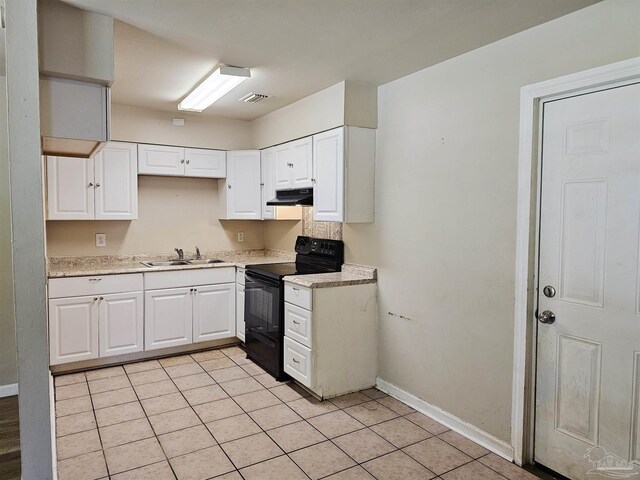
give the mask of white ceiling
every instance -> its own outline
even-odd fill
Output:
[[[115,27],[116,73],[112,93],[113,102],[176,111],[179,100],[208,73],[221,63],[251,68],[252,77],[206,110],[203,114],[251,120],[343,80],[380,85],[592,4],[600,0],[184,0],[64,0],[75,6],[109,15],[118,20]],[[274,96],[258,104],[246,104],[236,100],[250,91]]]

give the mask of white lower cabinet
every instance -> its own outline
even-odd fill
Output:
[[[143,324],[143,291],[106,295],[99,299],[98,307],[99,327],[99,356],[104,357],[128,353],[143,351],[143,335],[144,331]]]
[[[233,337],[235,334],[235,324],[236,320],[235,313],[235,283],[227,284],[200,286],[194,288],[193,303],[193,342],[205,341]]]
[[[246,269],[238,267],[236,271],[236,335],[243,343],[245,340],[245,273]]]
[[[192,329],[192,289],[185,287],[179,288],[145,291],[145,313],[144,317],[145,333],[145,350],[149,350],[182,345],[192,343],[193,334]]]
[[[81,277],[54,279],[49,280],[49,309],[50,361],[51,365],[74,362],[127,353],[143,351],[143,278],[141,274],[130,275]]]
[[[285,306],[284,371],[297,381],[322,398],[329,398],[367,388],[375,385],[377,370],[377,317],[376,284],[369,284],[311,289],[285,282]]]

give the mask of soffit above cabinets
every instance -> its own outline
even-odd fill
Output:
[[[205,111],[205,115],[251,120],[345,80],[380,85],[592,4],[598,0],[539,0],[526,2],[509,0],[391,0],[347,1],[247,0],[240,2],[217,0],[184,3],[171,0],[157,0],[153,2],[133,2],[126,0],[66,0],[69,4],[115,17],[115,80],[112,93],[114,103],[140,106],[175,112],[178,102],[201,79],[220,63],[251,68],[252,77]],[[257,104],[248,104],[237,100],[252,91],[270,95],[269,99]]]

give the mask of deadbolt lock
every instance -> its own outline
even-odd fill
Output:
[[[543,292],[545,296],[549,298],[553,298],[556,294],[556,292],[555,288],[549,285],[548,285],[543,288]]]

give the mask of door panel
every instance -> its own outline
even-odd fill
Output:
[[[314,136],[314,178],[316,182],[314,188],[314,203],[313,212],[315,221],[323,221],[340,222],[344,221],[344,129],[340,128]]]
[[[245,289],[244,285],[236,284],[236,335],[241,341],[245,342],[245,322],[244,318],[245,306]]]
[[[47,220],[94,220],[94,159],[63,157],[50,157],[46,157],[47,165]]]
[[[313,142],[312,137],[307,137],[290,143],[291,155],[291,163],[293,163],[292,172],[292,188],[313,188],[312,178],[313,170]]]
[[[193,299],[193,341],[196,342],[235,337],[235,283],[223,284],[195,287]]]
[[[98,358],[98,324],[97,297],[87,296],[85,297],[61,298],[49,300],[50,361],[52,365]]]
[[[227,183],[230,188],[228,188],[228,219],[260,220],[262,213],[262,204],[261,200],[262,192],[260,183],[261,183],[260,151],[254,150],[248,151],[238,151],[228,152],[228,163],[227,167],[228,171]]]
[[[274,164],[273,166],[275,173],[275,183],[274,188],[278,190],[283,189],[288,189],[293,188],[292,175],[292,154],[289,143],[288,144],[280,145],[273,148],[273,160]]]
[[[276,197],[275,188],[275,174],[274,153],[274,149],[266,149],[261,151],[262,189],[262,219],[275,219],[275,207],[267,205],[268,201],[272,200]]]
[[[177,147],[157,145],[138,144],[138,174],[178,176],[184,176],[185,172],[185,149],[181,147]]]
[[[145,350],[155,349],[192,343],[192,294],[189,288],[178,288],[174,289],[145,291],[145,311],[144,315],[145,343]]]
[[[191,177],[218,178],[226,178],[226,151],[216,150],[185,148],[185,175]]]
[[[535,461],[572,479],[590,478],[594,468],[608,468],[606,462],[599,465],[594,461],[601,458],[640,474],[639,466],[626,463],[638,458],[638,352],[640,348],[640,325],[638,314],[640,199],[640,85],[636,84],[545,103],[543,112],[542,175],[538,300],[538,312],[551,311],[555,314],[555,323],[537,323]],[[549,289],[543,294],[545,285],[557,289],[556,296]]]
[[[143,306],[143,291],[118,294],[112,294],[101,297],[99,301],[99,347],[100,357],[143,351],[144,347],[143,340],[144,327]]]
[[[132,143],[110,142],[95,158],[95,218],[106,220],[134,220],[138,218],[137,145]]]

